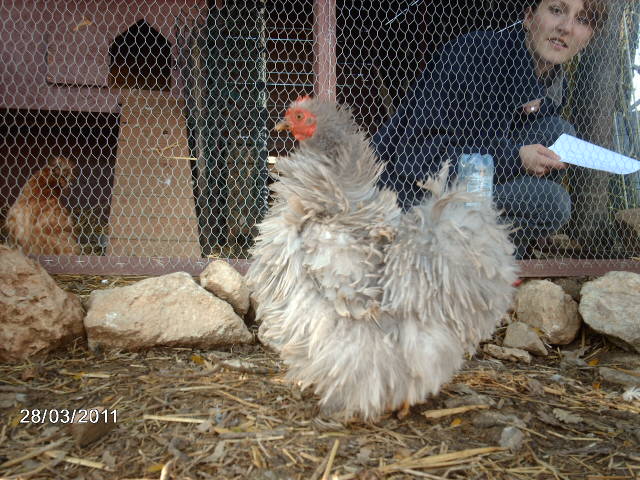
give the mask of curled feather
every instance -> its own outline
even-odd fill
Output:
[[[283,174],[274,186],[275,204],[259,226],[259,233],[252,251],[252,262],[247,278],[259,307],[260,337],[278,350],[288,367],[287,379],[304,387],[313,387],[325,411],[347,417],[375,418],[388,409],[421,402],[439,390],[463,364],[465,352],[473,351],[481,339],[490,335],[511,302],[517,272],[507,227],[499,225],[494,207],[482,203],[476,208],[467,208],[464,204],[477,199],[455,184],[447,186],[448,164],[434,177],[423,182],[429,194],[423,202],[402,215],[393,192],[377,188],[382,167],[347,109],[309,97],[296,100],[296,108],[307,108],[318,120],[316,133],[278,165]]]

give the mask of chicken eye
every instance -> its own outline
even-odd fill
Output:
[[[304,119],[304,115],[302,113],[298,113],[298,115],[297,113],[295,117],[296,119],[297,120],[302,120]]]

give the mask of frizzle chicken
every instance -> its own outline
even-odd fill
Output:
[[[252,253],[252,262],[247,277],[257,303],[261,338],[278,350],[288,367],[287,377],[303,387],[313,386],[325,411],[347,418],[374,419],[386,410],[406,409],[440,390],[462,364],[465,352],[473,352],[481,339],[490,335],[510,303],[517,271],[506,229],[498,224],[496,213],[488,203],[472,209],[464,204],[475,198],[456,185],[446,190],[447,166],[438,177],[424,182],[432,196],[403,215],[397,206],[395,193],[376,187],[381,168],[364,134],[358,128],[348,110],[332,103],[306,97],[293,103],[277,128],[289,130],[299,142],[299,149],[278,163],[281,178],[272,186],[276,200],[262,223]]]

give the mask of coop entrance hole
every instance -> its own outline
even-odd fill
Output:
[[[144,20],[140,20],[115,38],[109,49],[110,57],[110,65],[109,86],[120,88],[130,88],[168,91],[171,87],[171,46],[164,36],[152,27]]]

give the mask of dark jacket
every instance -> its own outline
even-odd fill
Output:
[[[520,25],[512,29],[499,32],[482,31],[466,34],[447,44],[432,60],[396,112],[373,137],[372,141],[381,159],[387,163],[380,182],[398,192],[399,203],[406,209],[421,199],[425,192],[415,183],[437,172],[443,161],[450,160],[454,168],[461,153],[479,152],[492,154],[495,167],[494,182],[504,183],[523,173],[519,156],[519,147],[510,136],[517,124],[542,116],[557,115],[560,107],[549,98],[545,98],[547,86],[536,77],[531,56],[525,44],[524,31]],[[529,119],[524,119],[520,113],[522,104],[544,97],[540,111]]]

